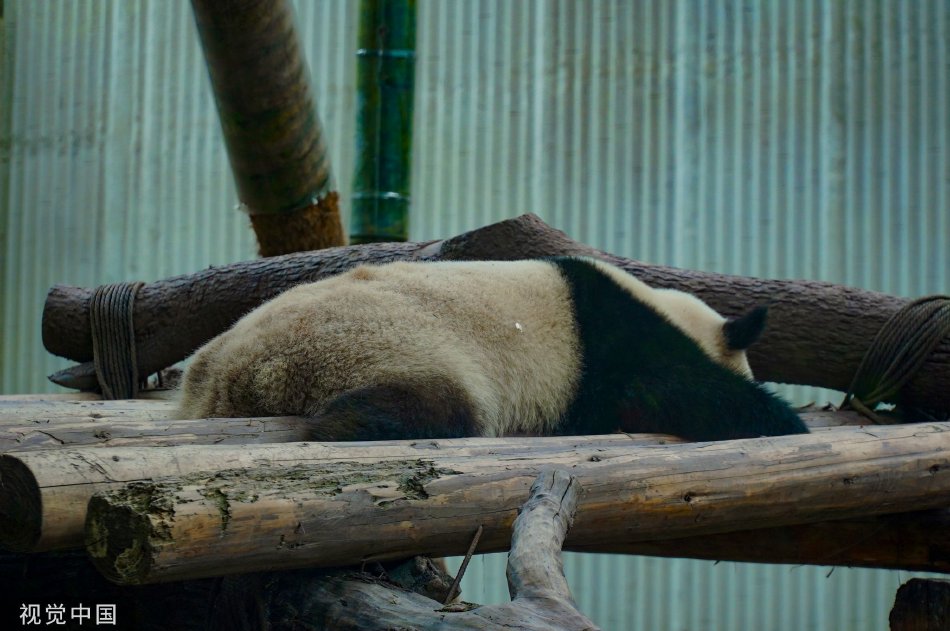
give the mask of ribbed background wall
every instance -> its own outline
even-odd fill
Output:
[[[591,245],[647,261],[738,274],[830,280],[908,296],[950,291],[950,0],[809,0],[419,1],[412,238],[437,238],[529,211]],[[50,392],[45,375],[67,364],[43,352],[38,323],[46,290],[53,283],[93,285],[120,280],[150,280],[254,256],[253,236],[239,212],[189,6],[186,1],[5,0],[0,89],[0,392]],[[790,567],[567,555],[568,577],[582,609],[607,629],[692,630],[884,630],[893,593],[909,573]],[[298,0],[298,15],[339,188],[347,196],[352,168],[356,0]],[[465,599],[493,602],[505,597],[502,557],[476,558],[465,580]],[[797,399],[827,396],[798,389]]]

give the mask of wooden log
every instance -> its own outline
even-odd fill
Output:
[[[588,437],[522,438],[474,438],[457,440],[336,443],[293,443],[231,446],[189,445],[166,447],[120,447],[101,449],[90,446],[15,452],[0,455],[0,539],[0,546],[19,552],[34,552],[83,546],[83,525],[89,500],[94,493],[136,481],[148,481],[170,475],[180,476],[205,471],[257,466],[262,463],[290,467],[302,464],[374,463],[378,461],[426,458],[433,454],[452,454],[458,459],[502,463],[530,452],[533,458],[576,458],[580,450],[599,451],[657,444],[658,440],[677,441],[652,435],[616,435]]]
[[[770,303],[770,323],[762,340],[750,349],[750,363],[759,380],[846,389],[862,358],[882,324],[909,300],[903,298],[817,281],[764,280],[655,266],[612,256],[575,241],[529,214],[438,242],[363,245],[290,255],[225,266],[147,284],[138,292],[134,312],[140,374],[149,374],[181,360],[251,309],[294,285],[326,278],[362,263],[380,263],[402,259],[423,260],[516,259],[565,254],[599,256],[658,287],[673,287],[693,292],[727,315],[741,314],[755,304]],[[42,327],[44,344],[50,352],[82,363],[93,359],[88,307],[93,289],[54,285],[47,296]],[[947,413],[950,406],[950,337],[939,344],[918,374],[902,389],[901,400],[906,404]]]
[[[77,405],[65,400],[67,412],[41,398],[32,401],[40,411],[38,417],[32,405],[11,406],[30,418],[25,426],[16,422],[16,416],[0,423],[0,443],[16,445],[14,460],[0,460],[0,476],[7,466],[11,476],[20,476],[28,488],[0,490],[0,517],[7,512],[13,524],[23,519],[21,526],[8,530],[0,529],[0,545],[23,552],[72,548],[82,545],[82,526],[87,502],[94,492],[115,486],[119,481],[148,480],[174,472],[178,474],[211,468],[234,466],[226,453],[221,462],[186,453],[180,456],[173,450],[155,452],[138,450],[110,452],[111,457],[94,459],[83,450],[71,451],[71,442],[114,448],[124,446],[161,446],[214,444],[219,445],[290,442],[301,439],[306,431],[306,419],[295,417],[244,419],[168,420],[157,423],[158,417],[172,411],[165,402],[111,401],[107,402],[83,401]],[[559,450],[582,443],[588,448],[640,446],[682,442],[671,436],[614,434],[582,439],[575,437],[551,438],[533,442],[538,456],[548,449]],[[347,457],[413,457],[418,451],[406,451],[396,444],[389,450],[370,443],[356,443],[344,452],[330,450],[343,443],[325,443],[325,457],[332,458],[335,453],[345,453]],[[465,439],[467,454],[491,452],[501,456],[508,452],[522,450],[525,444],[501,439]],[[812,412],[805,416],[818,432],[821,426],[862,422],[855,413]],[[81,408],[92,421],[71,425],[63,415],[57,419],[55,429],[35,429],[36,422]],[[125,422],[114,420],[107,425],[98,425],[97,414],[105,417],[124,414],[133,418]],[[21,451],[54,450],[53,454],[40,457],[22,456]],[[17,507],[14,492],[22,494],[25,503]],[[34,507],[41,507],[39,517],[33,514]],[[82,484],[76,484],[76,475],[82,476]]]
[[[950,628],[950,581],[944,580],[915,578],[902,585],[897,592],[894,605],[889,615],[890,631],[945,631]]]
[[[136,399],[104,401],[99,393],[83,392],[0,395],[0,423],[13,419],[22,419],[38,417],[45,412],[57,418],[82,416],[83,412],[77,413],[76,409],[89,411],[90,416],[99,407],[112,412],[110,416],[122,416],[128,413],[136,414],[136,410],[144,410],[158,418],[165,418],[162,414],[172,409],[178,397],[177,391],[167,390],[142,390]]]
[[[950,573],[950,509],[931,510],[829,521],[657,541],[604,542],[588,545],[577,543],[570,547],[572,551],[615,553],[665,557],[760,563],[860,567]]]
[[[110,447],[138,445],[165,446],[183,444],[230,444],[290,442],[306,440],[307,420],[297,417],[202,419],[176,419],[177,403],[167,391],[144,399],[104,401],[96,395],[0,395],[0,452],[51,449],[83,445]]]
[[[239,419],[176,419],[176,402],[168,400],[120,400],[114,401],[55,399],[27,395],[27,399],[17,396],[0,396],[0,452],[55,448],[69,446],[92,445],[111,447],[147,445],[268,443],[307,441],[307,420],[300,417],[243,418]],[[807,425],[814,429],[831,426],[867,424],[867,420],[856,413],[813,410],[802,414]]]
[[[280,443],[304,441],[309,437],[308,420],[301,417],[260,417],[246,418],[178,419],[165,420],[119,419],[103,422],[73,421],[18,423],[0,427],[0,452],[25,451],[81,446],[93,446],[106,448],[136,446],[169,446],[189,444],[226,445]]]
[[[752,562],[856,566],[938,572],[950,572],[950,511],[940,510],[801,525],[683,539],[598,546],[575,546],[572,550]],[[165,411],[165,402],[136,401],[144,405],[128,406],[126,401],[81,401],[87,418],[100,413],[103,418],[73,423],[66,414],[75,409],[74,400],[56,396],[61,405],[51,405],[50,396],[0,397],[0,452],[15,446],[17,450],[52,449],[86,444],[107,447],[142,445],[277,443],[299,440],[305,420],[294,417],[252,419],[168,420],[158,423]],[[861,424],[861,417],[851,412],[812,412],[805,414],[806,421],[815,431],[824,426]],[[45,415],[58,420],[45,422],[46,430],[15,424],[20,416],[6,417],[4,404],[17,400],[24,415],[36,423]],[[84,511],[74,519],[75,545],[81,545]],[[604,445],[621,447],[629,443],[625,435],[605,437]],[[124,411],[134,417],[128,422],[110,422],[110,417]],[[657,444],[679,442],[673,437],[655,436]],[[39,402],[42,413],[34,414],[28,402]]]
[[[289,0],[192,0],[197,29],[206,59],[221,126],[240,199],[250,213],[262,256],[339,246],[346,242],[340,219],[338,195],[332,188],[327,146],[312,94],[309,72],[295,24],[293,7]]]
[[[306,462],[307,445],[290,445],[281,465],[210,472],[127,486],[98,494],[90,500],[86,524],[87,548],[98,568],[113,581],[132,584],[185,579],[258,569],[348,565],[362,561],[403,558],[420,553],[442,556],[464,552],[468,534],[482,525],[482,551],[504,549],[514,513],[541,466],[568,466],[587,489],[569,545],[604,545],[701,535],[942,507],[950,501],[950,424],[923,424],[866,429],[838,428],[816,434],[734,441],[590,450],[583,448],[538,454],[534,448],[519,455],[461,458],[447,449],[449,441],[440,441],[439,451],[409,459],[368,462]]]

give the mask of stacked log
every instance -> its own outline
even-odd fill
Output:
[[[495,515],[495,528],[487,530],[482,550],[504,549],[511,515],[539,468],[550,463],[573,468],[583,481],[600,480],[584,501],[580,526],[568,541],[568,549],[754,561],[858,565],[948,572],[947,512],[940,510],[895,516],[890,513],[945,505],[934,484],[944,476],[941,462],[922,459],[917,451],[906,457],[927,470],[907,486],[927,490],[926,497],[894,505],[897,480],[913,472],[891,472],[883,465],[904,459],[896,452],[864,472],[842,471],[827,484],[839,491],[857,491],[856,500],[872,508],[824,507],[810,499],[809,482],[788,510],[796,515],[755,521],[736,507],[750,504],[751,478],[734,479],[731,489],[699,491],[687,475],[684,488],[669,487],[664,503],[635,495],[658,486],[638,479],[651,461],[664,479],[677,475],[679,461],[705,466],[702,456],[736,444],[739,463],[762,457],[772,475],[781,476],[772,447],[782,440],[818,441],[808,452],[852,448],[841,460],[842,467],[859,466],[868,442],[895,445],[892,431],[921,442],[918,447],[939,445],[941,425],[824,429],[820,426],[858,422],[853,414],[818,412],[805,415],[814,432],[811,436],[760,439],[760,443],[681,444],[671,437],[616,434],[596,437],[491,438],[385,443],[270,443],[272,439],[298,439],[307,423],[300,418],[175,420],[167,401],[135,402],[56,401],[0,397],[0,439],[19,434],[24,427],[51,425],[48,434],[63,436],[54,427],[85,428],[68,434],[83,439],[74,446],[55,441],[42,447],[29,443],[0,457],[0,545],[22,552],[75,548],[84,545],[86,508],[96,492],[104,514],[134,506],[163,505],[162,493],[170,490],[203,511],[207,532],[220,546],[240,538],[241,528],[268,511],[263,505],[278,498],[289,505],[328,502],[306,513],[322,519],[341,514],[340,506],[392,511],[395,505],[411,504],[401,522],[432,523],[421,516],[449,511],[458,532],[470,532],[483,513]],[[461,554],[468,542],[441,531],[427,539],[415,525],[404,543],[390,550],[370,549],[371,545],[397,537],[366,536],[366,549],[348,550],[332,545],[324,563],[342,564],[422,553]],[[636,520],[608,519],[598,511],[632,511],[631,504],[609,509],[611,501],[625,497],[640,511],[657,509],[660,527],[650,530],[643,516]],[[292,532],[285,539],[280,563],[311,565],[315,559],[292,556],[297,549],[315,550],[319,545]],[[118,412],[141,418],[142,433],[134,434],[130,420],[121,439],[103,439],[123,426]],[[333,529],[331,524],[298,520],[305,535]],[[626,490],[600,484],[611,469],[629,484]],[[736,524],[716,524],[707,508],[716,506],[716,514],[736,513]],[[228,445],[230,438],[209,430],[229,423],[241,444]],[[415,480],[428,499],[406,496],[406,480]],[[284,487],[304,479],[311,485],[297,498]],[[700,531],[680,530],[663,520],[685,519]],[[182,527],[199,513],[177,510],[175,521]],[[226,498],[230,516],[221,542],[222,504]],[[888,490],[880,502],[864,491],[866,486]],[[465,500],[444,494],[466,488]],[[676,507],[689,509],[676,518],[666,513]],[[79,419],[68,419],[70,407],[82,411]],[[322,500],[316,490],[328,486],[331,494]],[[102,534],[118,522],[107,516]],[[128,519],[155,518],[146,511]],[[772,499],[764,506],[772,511],[780,505]],[[586,523],[597,515],[596,528],[587,529]],[[126,498],[114,507],[105,498],[122,498]],[[454,473],[424,478],[429,471]],[[245,438],[253,434],[260,442],[252,446]],[[655,462],[661,449],[669,459]],[[696,476],[714,480],[697,468]],[[765,486],[781,489],[771,478]],[[725,532],[739,525],[743,533]]]

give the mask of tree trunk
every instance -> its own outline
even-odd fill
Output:
[[[529,214],[515,219],[501,222],[441,242],[363,245],[236,264],[144,285],[137,295],[134,312],[139,374],[149,374],[185,358],[199,346],[233,324],[241,315],[294,285],[326,278],[362,263],[381,263],[397,260],[517,259],[566,254],[599,256],[658,287],[673,287],[695,293],[726,315],[737,315],[757,304],[770,303],[770,323],[762,340],[750,350],[750,362],[760,380],[846,389],[863,356],[881,325],[908,301],[899,297],[815,281],[764,280],[653,266],[609,255],[574,241]],[[43,314],[43,340],[48,351],[82,363],[93,359],[88,310],[92,289],[55,285],[49,292]],[[908,405],[946,412],[950,410],[950,337],[939,344],[916,376],[902,389],[901,400]]]
[[[263,257],[345,244],[336,192],[331,191],[330,167],[325,142],[313,98],[307,66],[296,30],[293,10],[289,0],[192,0],[197,28],[204,51],[226,146],[241,201],[248,210]]]
[[[246,458],[275,465],[210,472],[132,485],[95,495],[90,501],[86,525],[87,546],[95,563],[110,579],[131,584],[182,579],[267,568],[346,565],[361,561],[403,558],[421,553],[439,556],[458,554],[466,550],[468,533],[483,525],[482,551],[504,549],[513,514],[541,466],[567,466],[587,489],[568,547],[612,544],[701,535],[942,507],[950,500],[950,424],[924,424],[864,429],[838,428],[811,435],[631,448],[573,449],[541,454],[531,447],[521,454],[462,457],[450,448],[454,441],[439,441],[440,450],[406,459],[332,462],[309,455],[316,448],[293,443],[279,457],[262,457],[265,446],[248,447]],[[233,448],[179,447],[150,451],[188,450],[208,463],[216,452]],[[339,537],[345,523],[346,538]]]

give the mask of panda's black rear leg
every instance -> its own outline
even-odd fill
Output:
[[[322,441],[353,441],[464,437],[477,435],[473,407],[460,388],[446,381],[438,381],[425,384],[402,385],[388,384],[369,386],[348,391],[328,402],[311,414],[312,424],[308,439]]]

